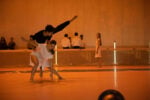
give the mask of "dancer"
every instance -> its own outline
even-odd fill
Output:
[[[54,49],[56,45],[56,41],[55,40],[51,40],[50,43],[48,40],[47,45],[46,43],[43,47],[45,46],[46,49],[45,50],[46,53],[44,54],[48,57],[42,58],[41,56],[37,51],[37,49],[33,49],[35,50],[31,53],[31,64],[33,67],[31,73],[31,75],[30,80],[32,81],[34,80],[34,76],[36,71],[39,66],[40,68],[40,75],[43,75],[43,71],[45,67],[48,67],[51,73],[50,72],[50,76],[53,80],[53,74],[55,74],[59,79],[63,79],[59,74],[54,68],[53,65],[53,61]],[[46,52],[47,51],[49,52]]]
[[[54,65],[53,62],[53,58],[52,60],[53,56],[51,59],[47,59],[47,62],[50,67],[49,68],[51,73],[50,76],[53,80],[53,75],[55,74],[59,79],[63,79],[60,75],[55,69],[53,65]],[[47,48],[52,55],[54,55],[55,52],[54,49],[56,45],[57,44],[55,40],[51,40],[49,44],[48,42]]]
[[[34,75],[38,67],[40,68],[40,77],[44,76],[43,75],[43,71],[45,67],[49,67],[51,73],[50,76],[53,80],[53,74],[56,74],[60,80],[61,79],[63,78],[58,74],[58,73],[53,67],[53,61],[52,63],[54,53],[54,49],[56,45],[56,41],[55,40],[47,41],[47,44],[45,44],[42,46],[46,48],[44,48],[45,55],[48,57],[42,58],[43,57],[39,54],[38,50],[39,52],[39,49],[37,49],[38,44],[37,42],[28,40],[23,37],[21,37],[22,40],[26,42],[32,46],[32,51],[30,55],[30,65],[33,66],[31,73],[31,75],[30,80],[33,81],[34,77]]]
[[[99,67],[101,67],[102,60],[101,59],[102,55],[101,54],[101,48],[102,44],[101,33],[97,33],[96,36],[96,44],[95,57],[97,59]]]

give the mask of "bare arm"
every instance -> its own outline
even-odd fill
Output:
[[[75,20],[78,16],[74,16],[70,21],[71,22]]]
[[[70,20],[66,21],[63,23],[59,25],[55,28],[53,32],[54,34],[62,30],[66,27],[74,20],[78,17],[76,16],[75,16]]]
[[[37,47],[38,45],[38,44],[36,41],[32,41],[28,40],[23,37],[20,38],[25,42],[29,43],[34,46]]]

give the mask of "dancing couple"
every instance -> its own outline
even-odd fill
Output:
[[[74,16],[71,20],[65,21],[65,22],[61,24],[56,27],[54,27],[51,25],[47,25],[44,30],[42,30],[38,32],[33,35],[32,34],[32,39],[35,41],[29,41],[23,38],[23,40],[25,40],[26,41],[32,45],[33,45],[33,49],[31,53],[31,57],[30,57],[32,68],[30,79],[32,81],[34,80],[34,76],[36,71],[39,66],[40,68],[40,74],[41,78],[43,75],[43,71],[45,67],[49,67],[49,69],[51,73],[50,72],[50,76],[53,80],[53,77],[54,73],[58,78],[59,79],[63,79],[59,73],[54,69],[53,65],[53,61],[54,49],[56,45],[56,41],[55,40],[51,40],[52,36],[56,33],[62,30],[67,26],[74,20],[78,17],[76,16]]]

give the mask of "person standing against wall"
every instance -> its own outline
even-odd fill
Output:
[[[101,67],[102,65],[102,61],[101,48],[102,44],[101,33],[97,33],[96,36],[96,43],[95,56],[96,60],[97,58],[98,66]]]

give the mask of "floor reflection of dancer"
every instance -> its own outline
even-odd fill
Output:
[[[96,36],[96,44],[95,57],[96,58],[98,62],[98,66],[101,67],[102,60],[101,57],[102,57],[101,52],[102,41],[101,38],[101,33],[97,33]]]

